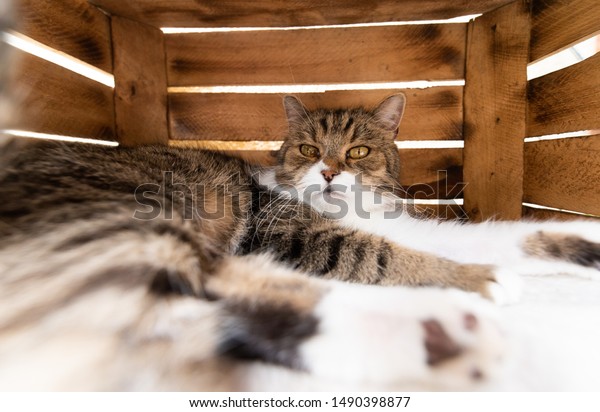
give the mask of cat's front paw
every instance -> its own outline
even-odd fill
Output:
[[[319,333],[301,345],[299,352],[305,368],[312,374],[333,379],[393,389],[457,389],[462,390],[477,389],[494,378],[502,368],[502,361],[506,349],[504,336],[499,326],[495,307],[474,294],[451,289],[425,288],[414,289],[399,287],[384,288],[371,286],[337,285],[323,299],[316,311],[319,322]]]
[[[454,278],[449,285],[464,290],[475,292],[499,305],[506,305],[513,304],[519,301],[522,293],[523,281],[517,273],[509,269],[501,267],[496,267],[488,265],[468,264],[459,267]]]

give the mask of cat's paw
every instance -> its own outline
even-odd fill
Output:
[[[517,273],[509,269],[503,268],[497,268],[493,270],[494,280],[487,282],[486,286],[488,295],[492,301],[499,305],[508,305],[516,303],[520,300],[523,288],[523,281]]]
[[[550,230],[540,230],[528,236],[523,243],[524,252],[533,257],[572,264],[585,268],[600,270],[600,240],[598,236],[594,237],[582,230],[578,233],[554,232]],[[584,228],[593,227],[600,233],[600,226],[589,224],[582,227]]]
[[[391,389],[413,388],[418,389],[477,389],[494,378],[502,368],[502,360],[506,351],[505,340],[498,323],[495,307],[474,294],[450,289],[424,288],[415,289],[399,287],[387,288],[336,284],[318,306],[315,314],[319,320],[319,333],[301,345],[299,351],[304,366],[310,373],[329,378],[368,385],[387,385]]]

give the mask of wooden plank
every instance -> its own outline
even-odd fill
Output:
[[[485,12],[510,2],[510,0],[372,0],[367,2],[363,0],[301,0],[284,1],[262,0],[210,0],[200,2],[196,0],[90,0],[113,14],[133,18],[160,27],[278,27],[341,24],[376,22],[444,19]]]
[[[534,208],[530,207],[523,207],[523,216],[524,220],[533,221],[546,221],[551,220],[558,221],[562,221],[585,220],[598,222],[600,221],[600,217],[596,216],[588,215],[582,215],[551,210]]]
[[[172,139],[213,140],[281,140],[287,130],[287,125],[282,104],[282,96],[278,94],[169,94],[169,118]],[[441,87],[437,88],[404,90],[393,89],[361,91],[334,91],[323,93],[298,95],[308,108],[374,107],[386,97],[401,91],[407,95],[407,105],[398,136],[398,140],[462,140],[462,87]]]
[[[458,220],[465,221],[469,219],[461,205],[432,205],[414,204],[415,212],[409,212],[411,216],[418,218],[449,220]]]
[[[277,164],[277,151],[261,151],[231,150],[229,151],[222,151],[225,153],[242,159],[249,163],[254,165],[269,166],[273,166]]]
[[[115,108],[116,126],[119,143],[126,146],[132,146],[144,144],[167,144],[169,137],[167,114],[167,86],[163,35],[161,31],[153,27],[120,17],[112,17],[112,35],[114,43],[115,87]]]
[[[588,59],[574,65],[561,70],[530,81],[528,87],[528,135],[535,136],[582,130],[600,129],[600,54],[596,54]]]
[[[91,5],[85,0],[17,0],[17,10],[19,22],[19,31],[29,37],[52,48],[63,52],[108,72],[112,72],[110,25],[109,18],[95,7]]]
[[[600,10],[597,0],[533,0],[532,6],[531,49],[530,60],[534,61],[570,46],[575,43],[591,36],[600,31]]]
[[[596,215],[600,215],[600,135],[578,138],[551,140],[527,143],[525,147],[525,161],[524,202]]]
[[[4,127],[14,129],[45,133],[110,140],[115,140],[114,127],[113,90],[108,87],[34,56],[15,50],[14,54],[15,62],[14,72],[8,85],[9,93],[17,107],[15,115]]]
[[[399,149],[401,168],[399,180],[408,197],[416,199],[456,199],[461,198],[464,187],[462,176],[462,149]],[[252,163],[266,165],[276,165],[275,151],[263,150],[231,150],[233,146],[227,145],[220,149],[210,141],[172,140],[168,143],[172,146],[193,149],[199,149],[218,150],[241,157]]]
[[[465,188],[463,176],[463,149],[399,149],[401,163],[400,182],[410,198],[421,199],[445,199],[462,198],[462,193]]]
[[[0,34],[0,65],[0,137],[2,137],[1,131],[7,120],[14,116],[12,109],[14,108],[12,103],[14,99],[8,94],[10,91],[7,87],[9,73],[12,66],[12,60],[14,49],[7,44],[3,39],[3,35]],[[0,33],[14,28],[15,20],[14,22],[13,4],[10,2],[0,2],[0,29]],[[1,146],[0,149],[0,156],[4,157],[5,151]],[[3,144],[0,141],[0,146]]]
[[[526,2],[517,1],[476,19],[469,26],[467,53],[466,81],[464,101],[465,121],[464,178],[468,184],[465,190],[465,209],[472,220],[479,221],[491,218],[502,219],[519,219],[521,215],[523,165],[523,140],[526,130],[526,72],[529,42],[529,10]]]
[[[417,25],[382,27],[362,27],[298,30],[202,33],[166,35],[166,42],[170,86],[242,85],[255,84],[304,84],[327,83],[463,79],[466,24],[443,24],[439,25]]]

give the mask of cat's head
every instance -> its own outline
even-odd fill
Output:
[[[300,192],[309,191],[313,199],[318,202],[332,197],[346,199],[354,196],[357,185],[370,191],[393,191],[399,188],[398,180],[400,163],[397,147],[394,142],[403,112],[405,103],[405,95],[397,94],[384,99],[375,109],[370,111],[362,108],[339,110],[330,110],[320,109],[309,112],[297,97],[287,96],[283,100],[289,126],[289,133],[278,154],[278,165],[275,170],[275,177],[278,184],[292,186]]]

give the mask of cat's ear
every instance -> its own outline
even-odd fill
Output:
[[[307,112],[307,110],[298,98],[294,96],[288,95],[284,97],[283,102],[285,110],[288,123],[290,126],[294,124],[299,124],[303,122]]]
[[[398,129],[404,110],[406,98],[404,94],[400,93],[390,96],[381,102],[374,112],[374,118],[379,125],[386,130],[393,132]]]

